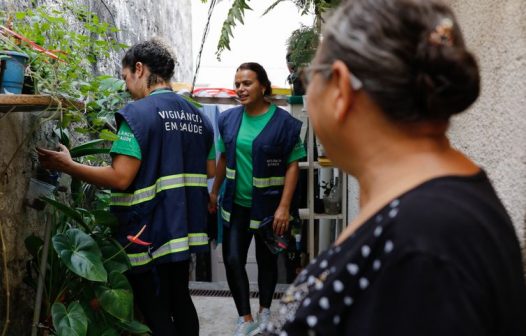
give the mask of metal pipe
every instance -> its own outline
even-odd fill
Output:
[[[39,319],[40,315],[42,301],[42,297],[47,263],[48,254],[49,250],[49,244],[51,232],[51,227],[49,218],[51,214],[46,214],[45,219],[44,237],[44,241],[42,255],[40,263],[35,304],[33,319],[31,336],[37,336]]]

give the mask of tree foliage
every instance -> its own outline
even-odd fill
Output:
[[[244,24],[243,18],[246,10],[252,10],[249,5],[250,0],[234,0],[222,27],[217,47],[216,54],[219,61],[224,50],[230,50],[230,39],[234,37],[233,30],[236,27],[237,23]],[[281,3],[287,1],[292,1],[302,15],[306,15],[310,13],[314,14],[316,19],[315,26],[320,26],[317,22],[321,20],[322,14],[327,10],[336,6],[341,1],[337,0],[276,0],[264,11],[263,15],[265,15],[276,8]],[[201,0],[202,3],[206,3],[208,0]]]

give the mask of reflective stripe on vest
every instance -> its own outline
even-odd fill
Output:
[[[231,169],[227,167],[226,170],[226,177],[229,179],[235,179],[236,171],[237,170]]]
[[[119,206],[131,206],[148,201],[154,198],[156,194],[164,190],[165,190],[183,187],[207,187],[207,176],[204,174],[179,174],[175,175],[172,175],[159,178],[154,185],[141,189],[137,190],[133,193],[112,193],[110,205]]]
[[[146,252],[132,254],[128,254],[128,257],[132,266],[135,267],[144,265],[149,263],[155,259],[159,258],[166,255],[175,253],[179,252],[188,251],[190,246],[195,246],[206,245],[208,242],[208,237],[206,233],[191,233],[186,237],[174,239],[169,241],[161,246],[150,254]]]
[[[260,225],[261,221],[255,220],[250,220],[250,229],[258,229]]]
[[[192,246],[199,246],[208,244],[208,235],[205,233],[191,233],[187,236],[189,237],[189,245]]]
[[[221,215],[222,217],[225,221],[230,222],[230,218],[231,216],[230,212],[226,211],[222,206],[221,208]]]
[[[257,188],[262,188],[274,186],[283,186],[285,178],[283,177],[279,177],[259,178],[253,177],[253,186]]]

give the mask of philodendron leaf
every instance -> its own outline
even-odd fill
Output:
[[[102,239],[98,241],[99,247],[103,255],[103,261],[106,269],[110,274],[112,271],[116,271],[120,273],[123,273],[131,268],[131,265],[128,257],[121,246],[117,242],[113,242],[108,240],[102,240]]]
[[[121,334],[114,329],[109,329],[105,330],[102,334],[99,335],[102,336],[118,336]]]
[[[54,326],[58,336],[85,336],[87,332],[88,320],[81,306],[78,302],[72,302],[67,308],[61,303],[57,302],[52,305],[52,317]]]
[[[92,281],[107,282],[107,273],[104,267],[102,259],[102,254],[95,240],[87,234],[78,229],[69,229],[67,232],[55,235],[52,240],[54,248],[62,261],[72,272],[82,277]]]
[[[117,271],[112,271],[108,278],[108,282],[99,286],[97,290],[97,296],[101,305],[103,310],[121,321],[131,321],[133,318],[133,296],[132,289],[126,277]]]
[[[123,330],[129,332],[133,334],[137,334],[142,335],[147,333],[151,333],[151,330],[145,325],[136,320],[131,320],[133,321],[122,321],[117,323]]]

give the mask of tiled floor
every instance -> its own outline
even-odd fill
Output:
[[[233,335],[236,321],[238,316],[232,296],[231,297],[192,296],[193,301],[199,317],[200,327],[200,336],[214,336]],[[191,289],[223,290],[227,288],[226,284],[222,283],[211,284],[203,283],[191,283],[190,286]],[[256,297],[250,300],[253,314],[259,309],[259,301]],[[271,307],[271,311],[273,315],[277,312],[279,300],[274,300]],[[282,291],[288,286],[284,285],[278,285],[277,291]],[[256,290],[255,286],[251,284],[251,290]]]
[[[197,296],[192,297],[194,304],[198,313],[200,325],[200,336],[215,336],[232,335],[235,327],[235,323],[237,319],[237,314],[232,297],[212,297]],[[252,312],[256,312],[259,307],[258,299],[251,299]],[[278,301],[274,300],[271,308],[272,314],[275,314],[278,306]]]

